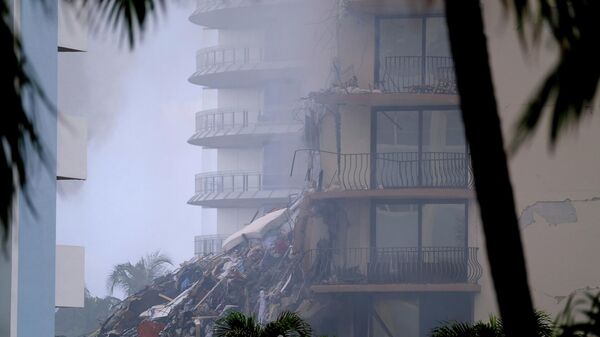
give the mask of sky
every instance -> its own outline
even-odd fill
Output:
[[[106,278],[114,264],[135,260],[156,249],[168,255],[178,264],[193,257],[193,236],[201,233],[201,207],[186,204],[194,191],[194,174],[201,170],[201,148],[186,143],[194,129],[194,112],[200,109],[202,88],[191,84],[186,80],[195,70],[195,52],[201,45],[202,28],[191,23],[188,18],[193,11],[193,0],[188,3],[173,3],[159,22],[150,26],[141,44],[131,53],[125,44],[119,44],[118,35],[92,35],[88,41],[88,50],[84,53],[61,53],[59,61],[59,107],[63,112],[86,116],[88,121],[88,177],[86,181],[58,181],[57,214],[57,244],[80,245],[85,247],[85,282],[92,295],[106,296]]]

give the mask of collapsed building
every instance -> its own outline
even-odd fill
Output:
[[[406,0],[336,0],[324,16],[330,18],[332,36],[321,37],[318,41],[332,45],[310,48],[298,38],[285,41],[296,46],[286,51],[309,57],[304,69],[269,43],[282,39],[268,18],[280,8],[295,10],[312,1],[237,1],[201,0],[192,21],[219,30],[217,46],[200,51],[193,82],[218,89],[218,103],[230,104],[230,99],[249,107],[204,110],[197,117],[197,129],[190,143],[218,149],[218,171],[196,177],[196,192],[189,203],[218,209],[219,242],[201,246],[198,256],[144,290],[124,300],[97,332],[97,336],[210,336],[213,321],[233,309],[256,316],[263,323],[284,310],[294,310],[310,321],[318,333],[349,337],[426,337],[433,327],[450,320],[469,321],[484,319],[496,311],[493,288],[484,257],[485,248],[472,181],[468,144],[465,140],[443,9],[437,5],[421,8]],[[535,170],[522,170],[533,165],[526,155],[511,163],[518,206],[523,209],[523,233],[534,300],[538,308],[554,313],[561,309],[561,300],[575,289],[597,286],[600,271],[588,269],[597,255],[596,242],[585,241],[598,236],[597,213],[592,205],[599,187],[594,184],[598,164],[580,168],[584,188],[562,167],[541,154],[546,152],[537,145]],[[526,83],[544,73],[517,62],[507,67],[502,59],[516,60],[517,39],[493,32],[489,39],[496,56],[491,62],[500,84],[515,84],[514,75]],[[502,116],[512,120],[525,102],[522,93],[532,91],[525,85],[499,85],[498,93]],[[289,104],[296,92],[305,97],[303,127],[297,128],[298,120],[277,120],[272,113],[279,103]],[[483,1],[486,21],[498,23],[498,1]],[[329,87],[320,91],[321,77],[332,68]],[[272,147],[297,145],[282,155]],[[244,47],[246,40],[260,45],[256,48]],[[565,246],[566,238],[579,244]],[[568,159],[579,151],[568,151]],[[329,26],[325,19],[315,21]]]
[[[307,258],[293,247],[294,229],[297,221],[306,221],[309,212],[303,198],[299,198],[290,207],[274,211],[256,220],[226,240],[225,251],[217,255],[199,256],[184,263],[174,272],[156,279],[153,284],[126,299],[116,307],[93,336],[104,337],[112,336],[139,337],[211,336],[214,321],[232,310],[243,312],[256,317],[262,323],[272,320],[283,311],[295,311],[318,327],[327,320],[333,301],[320,301],[310,294],[311,280],[320,277],[316,270],[306,269]]]

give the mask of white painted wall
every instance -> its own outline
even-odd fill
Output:
[[[262,46],[264,43],[264,33],[260,30],[218,30],[218,44],[222,46],[237,46],[241,47],[248,46]]]
[[[58,47],[66,49],[70,51],[83,51],[87,50],[87,45],[88,29],[84,23],[84,15],[78,7],[79,0],[71,3],[65,0],[58,0]]]
[[[56,280],[55,307],[75,307],[80,308],[84,307],[84,282],[85,252],[84,247],[78,246],[56,245]]]
[[[248,224],[256,212],[256,209],[246,208],[221,208],[217,210],[217,234],[231,234],[242,228],[244,225]]]
[[[260,171],[262,167],[262,149],[258,148],[224,148],[218,149],[217,158],[217,169],[220,171],[246,171],[253,172]]]
[[[70,179],[85,180],[87,177],[87,121],[85,117],[61,113],[59,114],[58,133],[57,164],[57,177],[60,179]]]
[[[225,108],[228,107],[247,107],[253,109],[260,109],[262,106],[262,90],[259,88],[235,88],[233,89],[222,89],[218,90],[218,97],[219,107]]]

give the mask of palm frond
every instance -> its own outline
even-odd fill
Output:
[[[462,322],[446,322],[441,326],[434,328],[431,334],[431,337],[476,337],[475,331],[472,325],[468,323]]]
[[[473,324],[462,322],[448,322],[441,326],[434,328],[430,337],[505,337],[504,327],[501,319],[496,316],[492,315],[489,318],[488,322],[479,321]],[[537,337],[549,337],[553,336],[554,326],[548,314],[542,311],[536,311],[535,314],[536,321]]]
[[[550,118],[549,140],[552,147],[554,147],[560,135],[568,128],[575,127],[582,118],[590,115],[600,79],[600,51],[597,47],[597,34],[600,30],[600,21],[596,19],[600,13],[600,2],[585,0],[530,0],[536,3],[531,5],[529,0],[503,0],[507,7],[513,9],[520,27],[528,24],[532,29],[531,39],[536,43],[540,41],[541,33],[545,28],[549,30],[559,49],[560,55],[558,62],[550,71],[542,82],[516,125],[516,132],[511,146],[514,151],[533,134],[545,113],[549,112]],[[527,39],[524,30],[520,30],[522,39]],[[536,8],[535,14],[531,8]]]
[[[132,295],[136,293],[152,283],[155,278],[163,275],[166,271],[165,264],[172,264],[171,259],[159,251],[155,251],[141,258],[134,264],[129,262],[121,264],[115,265],[112,270],[107,279],[107,289],[111,295],[116,287],[124,291],[128,295]]]
[[[549,337],[553,336],[554,332],[555,326],[549,314],[545,312],[537,310],[535,313],[536,325],[538,333],[537,332],[537,337]]]
[[[147,276],[150,281],[152,281],[156,278],[161,276],[168,272],[168,269],[164,266],[168,264],[172,266],[173,264],[172,260],[166,255],[159,252],[161,251],[154,251],[142,259],[145,265],[145,269],[147,272]]]
[[[262,336],[267,337],[275,337],[279,336],[292,337],[308,337],[312,336],[312,328],[307,322],[296,313],[288,311],[283,311],[275,321],[266,324],[264,327]]]
[[[112,270],[107,279],[107,289],[110,295],[112,295],[115,288],[120,288],[129,294],[130,290],[133,288],[132,281],[132,275],[134,272],[135,268],[130,262],[114,266]]]
[[[570,296],[563,312],[558,317],[556,323],[556,337],[595,337],[600,336],[600,294],[594,295],[587,293],[584,298],[574,299],[575,294]]]
[[[217,320],[214,325],[213,334],[216,337],[261,337],[261,328],[260,326],[253,317],[245,315],[239,312],[232,312],[224,317]]]
[[[109,29],[121,35],[121,42],[125,39],[132,50],[140,40],[142,40],[150,18],[157,20],[159,11],[165,12],[167,0],[82,0],[81,8],[82,16],[86,18],[91,27],[92,31],[97,32],[102,29]],[[70,0],[75,4],[75,0]]]

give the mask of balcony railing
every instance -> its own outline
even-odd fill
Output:
[[[383,58],[379,73],[380,79],[380,87],[385,92],[406,93],[457,94],[457,90],[454,69],[453,61],[451,57],[428,56],[388,56]]]
[[[482,268],[477,259],[477,248],[453,247],[399,247],[397,248],[359,248],[337,249],[317,249],[306,252],[304,258],[303,267],[307,269],[310,280],[315,284],[395,283],[477,283],[482,274]]]
[[[255,46],[237,47],[224,47],[218,46],[216,47],[211,47],[202,49],[197,52],[197,62],[198,70],[213,67],[236,65],[255,64],[259,63],[263,61],[263,48]]]
[[[200,111],[196,113],[196,132],[226,130],[230,129],[247,127],[257,125],[272,125],[295,124],[301,124],[293,119],[293,114],[289,108],[273,108],[270,110],[275,110],[274,113],[263,113],[259,111],[240,108],[230,108],[226,109],[216,109]]]
[[[326,189],[333,187],[352,190],[422,187],[441,188],[470,188],[472,184],[472,173],[468,154],[463,152],[401,152],[344,154],[325,151],[307,150],[309,154],[309,166],[314,170],[329,169],[331,173],[324,176],[330,181],[322,181],[317,188]],[[292,166],[292,174],[296,160],[295,156]]]
[[[223,242],[227,237],[227,235],[202,235],[194,237],[195,256],[203,256],[220,253],[222,250],[222,246]]]
[[[241,192],[253,192],[267,190],[276,190],[299,189],[302,182],[302,177],[281,175],[264,174],[260,172],[217,172],[215,173],[205,173],[197,174],[195,180],[195,187],[196,193],[218,193]]]

